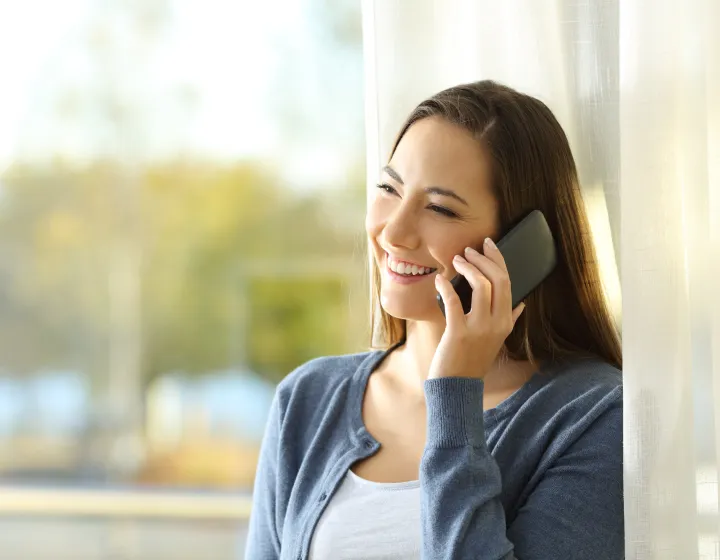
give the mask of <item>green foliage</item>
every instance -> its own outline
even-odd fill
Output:
[[[318,356],[332,354],[347,346],[348,318],[346,299],[346,287],[340,278],[326,277],[302,279],[265,278],[254,281],[250,289],[250,312],[252,331],[249,336],[250,345],[250,362],[266,376],[278,381],[299,364]]]
[[[235,366],[248,366],[277,381],[300,363],[320,354],[354,351],[364,346],[360,336],[366,316],[351,317],[347,309],[352,283],[363,270],[364,256],[355,249],[362,228],[363,188],[361,179],[336,194],[326,191],[298,197],[280,187],[276,177],[249,161],[226,167],[201,162],[173,162],[134,172],[104,161],[79,169],[57,162],[49,168],[16,165],[0,179],[0,344],[0,366],[16,374],[46,368],[77,368],[103,380],[108,366],[108,349],[117,335],[112,321],[126,321],[131,332],[140,331],[142,380],[173,370],[199,373]],[[315,275],[306,273],[318,259],[338,265]],[[122,314],[124,304],[139,306],[139,323]],[[265,268],[264,263],[287,263],[287,269]],[[339,213],[347,218],[338,223],[327,216]],[[131,279],[139,279],[139,292],[133,293]],[[304,266],[302,274],[292,272],[298,263]],[[111,299],[123,295],[121,308]]]

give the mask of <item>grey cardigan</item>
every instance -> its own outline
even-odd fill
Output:
[[[619,370],[597,359],[545,366],[522,387],[495,408],[482,412],[484,381],[470,378],[427,379],[424,386],[427,410],[427,437],[420,466],[422,558],[428,560],[571,560],[615,560],[624,558],[622,407],[622,376]],[[361,412],[364,392],[369,375],[393,349],[314,359],[297,368],[280,383],[275,395],[260,452],[245,554],[247,560],[305,560],[318,518],[352,464],[377,452],[380,445],[365,428]]]

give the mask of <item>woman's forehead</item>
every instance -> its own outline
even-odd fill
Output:
[[[487,194],[490,184],[490,168],[489,161],[480,143],[466,130],[437,117],[431,117],[416,122],[407,131],[400,141],[389,165],[397,172],[406,185],[415,185],[419,187],[436,186],[451,188],[469,197]]]

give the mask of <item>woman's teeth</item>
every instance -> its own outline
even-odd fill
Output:
[[[396,261],[388,256],[388,266],[395,273],[403,275],[422,275],[429,274],[435,271],[437,269],[426,267],[420,267],[416,265],[412,265]]]

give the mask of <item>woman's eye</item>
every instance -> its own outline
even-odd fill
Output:
[[[427,207],[431,209],[435,212],[449,217],[457,217],[457,214],[450,210],[446,208],[440,206],[434,205]]]
[[[390,194],[396,193],[396,191],[393,187],[389,185],[384,183],[377,184],[377,188],[381,189]]]
[[[441,206],[435,205],[429,205],[427,208],[438,214],[448,217],[456,218],[459,216],[454,212]],[[380,189],[390,194],[398,194],[396,190],[391,186],[385,183],[381,183],[376,185],[378,189]]]

